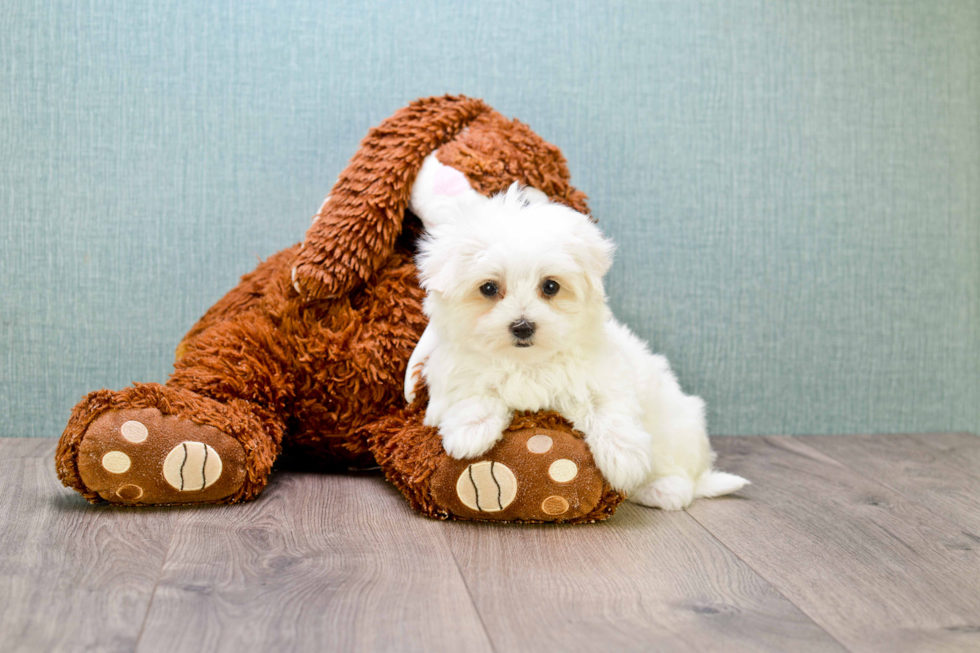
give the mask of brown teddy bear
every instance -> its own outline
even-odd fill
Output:
[[[556,413],[517,414],[501,442],[479,459],[460,461],[446,456],[437,431],[422,424],[426,399],[423,387],[409,406],[402,395],[408,360],[426,325],[413,257],[423,221],[408,208],[415,182],[429,154],[484,196],[504,190],[515,180],[579,211],[587,213],[586,196],[571,186],[563,154],[517,120],[508,120],[476,98],[449,96],[417,100],[371,130],[314,218],[304,241],[265,260],[202,317],[178,345],[174,372],[165,384],[137,384],[119,391],[100,390],[89,394],[75,407],[55,454],[59,478],[87,499],[125,505],[161,505],[240,502],[259,496],[280,453],[323,466],[362,467],[378,465],[418,511],[436,518],[578,522],[606,519],[623,498],[602,479],[580,434]]]

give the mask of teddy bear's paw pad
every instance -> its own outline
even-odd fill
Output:
[[[212,446],[199,442],[184,441],[173,448],[164,460],[163,469],[163,476],[173,488],[182,491],[198,491],[211,486],[220,478],[223,466],[220,457]]]
[[[598,504],[607,488],[582,438],[571,433],[540,428],[533,428],[506,433],[499,443],[477,461],[457,461],[450,459],[436,473],[433,483],[433,498],[455,516],[472,519],[510,521],[567,521],[588,515]]]
[[[108,411],[95,420],[86,431],[79,448],[78,467],[81,479],[86,486],[110,503],[150,505],[213,502],[229,496],[240,489],[245,479],[245,452],[235,439],[216,428],[199,424],[187,418],[163,415],[155,408]]]
[[[517,493],[517,479],[511,470],[501,463],[490,461],[482,461],[468,466],[459,476],[456,486],[457,496],[467,508],[475,511],[494,512],[502,511],[512,503]]]

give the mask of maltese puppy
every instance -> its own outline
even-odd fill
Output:
[[[701,398],[684,394],[665,357],[652,354],[642,341],[610,315],[602,280],[611,264],[614,247],[587,216],[553,202],[534,188],[520,188],[516,183],[506,192],[489,199],[471,192],[461,201],[447,204],[438,219],[429,219],[417,260],[422,287],[428,292],[423,306],[430,322],[412,357],[406,377],[406,397],[413,397],[415,376],[420,372],[431,393],[424,423],[438,428],[446,451],[457,460],[481,456],[499,440],[516,410],[556,410],[582,432],[598,467],[613,488],[628,493],[631,501],[670,510],[684,509],[697,497],[714,497],[739,490],[748,482],[743,478],[714,470]]]

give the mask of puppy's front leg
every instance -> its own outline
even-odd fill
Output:
[[[412,403],[415,398],[415,391],[416,383],[422,375],[425,362],[439,343],[435,330],[431,324],[426,327],[410,357],[405,376],[403,390],[406,403]]]
[[[504,403],[494,397],[478,396],[459,401],[447,409],[440,422],[439,429],[445,449],[450,456],[457,459],[465,459],[480,456],[490,449],[502,436],[503,431],[511,422],[513,415]]]
[[[575,421],[576,428],[584,432],[585,438],[597,466],[614,490],[625,492],[630,492],[646,482],[652,471],[652,438],[645,430],[638,419],[625,412],[618,412],[607,407],[590,413]]]

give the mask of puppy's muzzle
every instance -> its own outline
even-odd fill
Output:
[[[530,340],[535,331],[535,324],[523,318],[522,318],[510,324],[510,331],[518,340],[515,346],[522,347],[528,347],[532,344]]]

